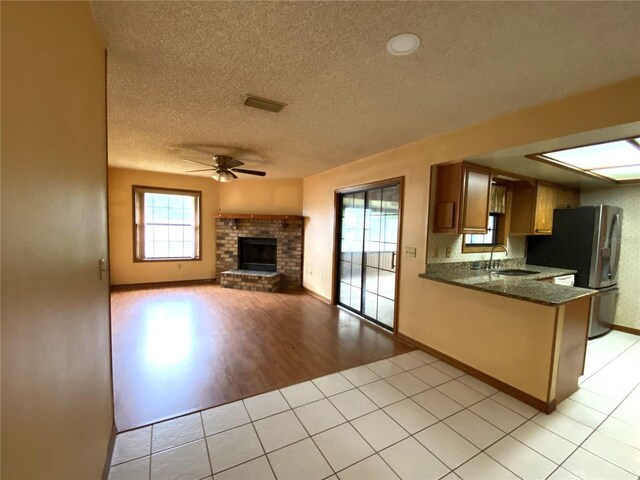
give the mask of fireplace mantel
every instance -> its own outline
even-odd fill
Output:
[[[269,214],[265,215],[261,214],[242,214],[222,213],[216,214],[216,218],[225,219],[242,219],[265,220],[279,220],[283,221],[288,220],[301,220],[305,218],[303,216],[291,215],[273,215]]]

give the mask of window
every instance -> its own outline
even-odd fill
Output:
[[[201,192],[195,191],[175,190],[147,187],[133,186],[134,206],[134,261],[200,260],[200,206]]]
[[[498,226],[500,214],[494,213],[490,213],[488,221],[487,234],[465,234],[465,246],[492,246],[498,244],[497,238]]]

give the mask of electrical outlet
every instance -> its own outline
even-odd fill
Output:
[[[177,266],[178,269],[182,269],[182,264],[180,263],[178,263]]]
[[[322,271],[320,274],[321,279],[325,278],[324,277],[324,275]]]
[[[451,254],[451,247],[446,247],[446,249],[445,254],[446,258],[450,258]]]
[[[404,251],[406,257],[410,257],[415,258],[416,256],[416,248],[414,247],[405,247]]]
[[[433,253],[433,257],[436,258],[438,258],[439,254],[439,250],[438,247],[434,247]]]

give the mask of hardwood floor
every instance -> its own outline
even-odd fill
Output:
[[[215,285],[116,291],[112,293],[112,349],[116,428],[123,431],[186,413],[226,403],[405,352],[412,349],[375,326],[335,307],[327,305],[306,293],[267,293],[225,289]]]

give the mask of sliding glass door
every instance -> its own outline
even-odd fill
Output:
[[[339,241],[337,303],[388,329],[393,329],[395,320],[396,276],[399,228],[400,202],[400,184],[397,182],[338,194],[339,218]]]

